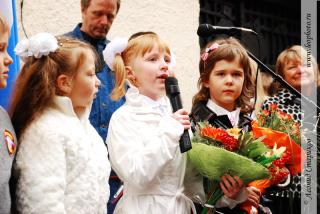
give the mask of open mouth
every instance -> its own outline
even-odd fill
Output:
[[[168,78],[168,74],[163,74],[161,75],[156,78],[161,79],[166,80],[164,79]]]
[[[159,76],[157,76],[157,79],[159,79],[161,83],[165,83],[165,79],[168,78],[168,74],[163,74]]]

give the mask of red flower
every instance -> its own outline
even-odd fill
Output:
[[[239,146],[239,143],[237,139],[236,139],[232,136],[228,134],[225,130],[217,128],[211,127],[203,127],[200,132],[202,136],[210,138],[221,143],[226,150],[230,151],[234,151],[238,150]]]
[[[278,184],[285,180],[285,179],[289,174],[290,173],[288,169],[285,167],[280,168],[278,167],[273,166],[269,168],[269,172],[270,172],[272,176],[271,179],[271,183],[274,184]]]
[[[292,116],[291,115],[281,111],[278,111],[278,114],[281,119],[287,120],[291,120],[292,118]]]
[[[269,116],[270,115],[270,111],[268,110],[262,110],[261,113],[262,116]]]
[[[272,162],[272,164],[280,168],[282,168],[286,165],[285,164],[289,163],[292,159],[291,152],[287,150],[282,154],[281,158],[276,160]]]

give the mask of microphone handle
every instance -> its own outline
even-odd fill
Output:
[[[191,149],[192,147],[190,137],[188,131],[189,130],[184,130],[183,134],[182,134],[180,139],[179,141],[179,145],[181,153],[183,153]],[[172,96],[169,97],[171,105],[172,105],[173,112],[177,111],[178,110],[183,108],[182,105],[181,99],[180,97],[180,93],[171,93]]]
[[[179,144],[181,153],[183,153],[191,149],[192,147],[190,137],[188,131],[189,130],[184,130],[184,131],[179,141]]]

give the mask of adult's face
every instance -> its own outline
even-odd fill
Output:
[[[307,67],[309,66],[305,63],[303,65],[301,61],[290,61],[285,64],[284,69],[284,79],[292,86],[299,91],[300,91],[303,86],[307,87],[312,85],[315,84],[315,76],[313,68],[311,62],[310,64],[311,66]]]
[[[117,13],[117,0],[92,0],[87,8],[82,8],[82,21],[83,19],[81,30],[91,36],[91,37],[96,39],[105,38],[112,24]]]

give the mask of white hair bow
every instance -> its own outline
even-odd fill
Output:
[[[112,71],[114,69],[113,65],[115,57],[116,54],[120,54],[124,51],[127,46],[128,42],[128,39],[126,38],[115,38],[107,44],[107,45],[103,52],[103,56],[106,63]]]
[[[115,38],[107,44],[107,45],[103,52],[103,56],[106,63],[109,67],[110,69],[114,71],[114,67],[113,65],[115,57],[116,54],[120,54],[124,51],[127,46],[128,42],[128,39],[126,38]],[[171,61],[168,68],[171,73],[173,73],[173,67],[174,67],[176,63],[176,59],[175,56],[172,51],[170,51],[171,59]]]
[[[58,43],[56,38],[52,35],[48,33],[44,32],[43,33],[39,33],[34,36],[30,37],[29,39],[25,39],[19,42],[16,46],[14,50],[16,54],[17,55],[23,58],[24,58],[32,56],[36,58],[40,58],[47,55],[51,52],[55,52],[58,48]]]

